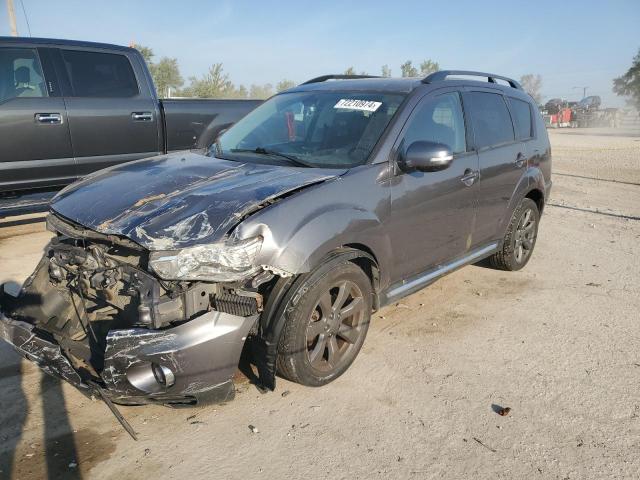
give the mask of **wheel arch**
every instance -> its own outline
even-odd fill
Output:
[[[276,277],[267,288],[265,306],[259,321],[258,335],[252,339],[250,348],[252,359],[258,370],[261,385],[271,390],[275,389],[276,363],[278,344],[286,318],[287,308],[299,288],[316,270],[346,261],[352,262],[364,271],[372,284],[374,312],[379,308],[379,267],[374,254],[367,246],[360,244],[348,244],[335,249],[328,253],[312,270],[289,277]]]

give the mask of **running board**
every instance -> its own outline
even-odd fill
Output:
[[[480,260],[492,254],[498,248],[498,243],[496,242],[474,251],[463,257],[447,264],[442,265],[434,269],[406,281],[402,284],[392,288],[386,293],[386,300],[385,304],[391,303],[424,287],[446,274],[451,272],[461,267]]]

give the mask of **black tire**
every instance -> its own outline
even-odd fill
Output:
[[[372,309],[372,287],[369,277],[356,265],[348,260],[338,257],[309,275],[304,281],[294,284],[295,291],[285,309],[285,323],[278,344],[277,371],[283,378],[308,386],[319,386],[327,384],[344,373],[354,361],[364,342],[369,326]]]
[[[531,257],[536,243],[540,214],[537,206],[535,202],[529,198],[523,198],[513,213],[506,233],[502,243],[501,249],[489,258],[489,262],[492,267],[497,269],[511,271],[516,271],[521,269],[527,264]]]

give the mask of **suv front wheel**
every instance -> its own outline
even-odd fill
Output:
[[[322,266],[297,286],[289,304],[285,310],[286,319],[278,346],[277,368],[279,374],[288,379],[307,386],[320,386],[328,383],[344,373],[352,363],[360,350],[368,331],[372,308],[372,287],[368,276],[356,265],[348,260],[338,260]]]
[[[525,266],[531,257],[536,242],[539,220],[540,216],[538,208],[535,202],[529,198],[523,198],[513,214],[502,243],[501,249],[489,258],[489,262],[493,268],[510,271],[515,271],[519,270]]]

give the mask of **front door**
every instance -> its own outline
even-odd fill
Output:
[[[469,248],[474,225],[477,184],[478,160],[476,153],[467,149],[465,121],[459,91],[449,91],[425,97],[413,111],[399,138],[401,152],[417,141],[428,141],[441,143],[449,146],[454,154],[453,162],[445,170],[434,172],[400,172],[392,185],[391,225],[390,229],[395,256],[395,269],[392,281],[404,279],[436,267],[465,253]]]
[[[87,50],[60,49],[59,62],[65,78],[65,100],[68,113],[72,144],[80,176],[85,175],[93,171],[123,162],[156,155],[162,151],[159,133],[160,122],[155,99],[141,85],[145,85],[143,78],[137,78],[129,56],[125,53],[109,53]]]
[[[0,192],[32,188],[63,185],[75,179],[76,174],[64,101],[58,94],[53,72],[48,71],[46,80],[38,52],[35,48],[0,47]]]

